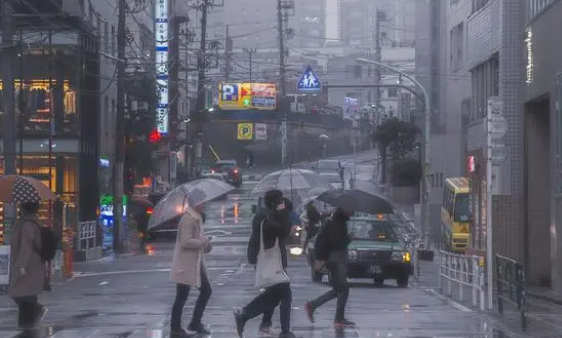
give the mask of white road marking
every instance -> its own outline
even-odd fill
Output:
[[[75,275],[72,279],[92,277],[105,276],[114,275],[127,274],[150,273],[169,272],[171,271],[170,267],[165,269],[161,269],[139,270],[130,270],[114,271],[110,271],[94,273],[82,273]],[[232,268],[220,267],[209,267],[206,269],[210,271],[215,270],[223,270],[230,269]]]
[[[454,308],[459,311],[464,312],[473,312],[473,310],[439,293],[436,290],[427,288],[429,289],[426,289],[427,292],[444,301],[451,305]]]

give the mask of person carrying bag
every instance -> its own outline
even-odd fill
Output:
[[[283,199],[282,193],[276,189],[266,192],[264,199],[266,208],[259,211],[254,218],[252,226],[252,232],[248,246],[248,260],[250,264],[255,264],[255,287],[265,290],[242,309],[235,310],[234,315],[239,337],[243,337],[245,325],[251,319],[263,314],[263,318],[260,327],[260,333],[272,335],[271,321],[275,307],[280,306],[280,315],[281,329],[280,338],[294,338],[295,336],[290,330],[290,320],[292,296],[289,277],[286,272],[287,264],[287,251],[285,245],[286,239],[291,230],[291,219],[292,205],[289,200]]]

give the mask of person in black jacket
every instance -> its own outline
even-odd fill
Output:
[[[345,309],[349,294],[349,286],[347,282],[347,274],[346,265],[348,257],[348,246],[352,239],[348,231],[347,222],[350,217],[350,213],[340,208],[338,208],[319,231],[315,246],[315,250],[316,268],[325,267],[329,272],[332,289],[315,299],[305,304],[305,310],[310,321],[314,324],[314,313],[316,309],[332,299],[337,299],[336,312],[334,324],[335,328],[341,328],[354,327],[356,324],[350,321],[345,318]]]
[[[287,255],[286,242],[291,230],[292,223],[291,221],[292,203],[283,197],[282,191],[272,190],[266,193],[264,197],[265,208],[259,211],[255,216],[252,223],[252,231],[248,246],[248,260],[250,264],[256,264],[260,245],[260,229],[263,221],[263,235],[265,250],[273,247],[277,238],[280,249],[283,269],[287,269]],[[275,285],[268,288],[243,308],[234,312],[238,335],[242,338],[246,323],[251,319],[263,314],[263,318],[260,327],[262,333],[271,334],[271,321],[275,307],[280,306],[280,313],[281,329],[280,338],[292,338],[296,336],[290,331],[290,318],[292,294],[289,282]]]
[[[323,217],[314,205],[314,200],[307,203],[305,212],[306,214],[306,222],[307,220],[306,229],[306,236],[302,251],[306,252],[310,239],[316,235],[318,230],[319,224],[322,221]]]

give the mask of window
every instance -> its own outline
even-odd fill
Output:
[[[454,210],[454,222],[467,222],[471,221],[472,217],[471,209],[471,195],[466,193],[456,195]]]
[[[398,88],[389,88],[388,87],[387,92],[389,99],[390,97],[394,98],[398,97]]]
[[[109,51],[110,42],[109,31],[109,25],[107,21],[105,22],[104,23],[104,51]]]

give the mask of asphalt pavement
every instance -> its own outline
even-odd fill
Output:
[[[8,297],[0,295],[0,338],[26,337],[43,338],[168,338],[170,311],[176,289],[169,281],[173,243],[162,241],[153,243],[154,249],[152,255],[141,255],[77,264],[75,277],[54,286],[53,291],[42,296],[41,301],[49,310],[40,328],[32,332],[21,332],[16,327],[16,309]],[[353,280],[346,316],[357,323],[357,328],[337,331],[332,328],[335,305],[332,301],[317,311],[316,324],[308,323],[303,308],[303,303],[329,289],[326,285],[312,283],[310,277],[310,269],[302,256],[291,256],[288,270],[292,279],[293,297],[292,327],[297,337],[314,338],[347,337],[369,338],[382,337],[405,338],[518,338],[524,335],[513,334],[498,320],[452,302],[433,291],[438,284],[436,263],[424,262],[420,279],[412,282],[407,289],[398,288],[392,280],[377,288],[370,280]],[[206,258],[214,292],[203,320],[216,338],[236,338],[235,325],[232,313],[233,308],[243,306],[260,292],[253,287],[254,278],[253,267],[246,264],[246,246],[250,232],[253,199],[249,194],[252,182],[222,200],[210,203],[207,210],[206,233],[213,236],[213,250]],[[197,291],[192,291],[184,314],[184,324],[187,325]],[[257,329],[259,318],[248,324],[246,337],[258,337]],[[370,170],[367,166],[360,168],[364,178],[374,171],[371,164]],[[278,310],[273,320],[278,324]],[[347,163],[348,158],[342,158],[342,162]],[[536,335],[527,337],[540,338]]]

